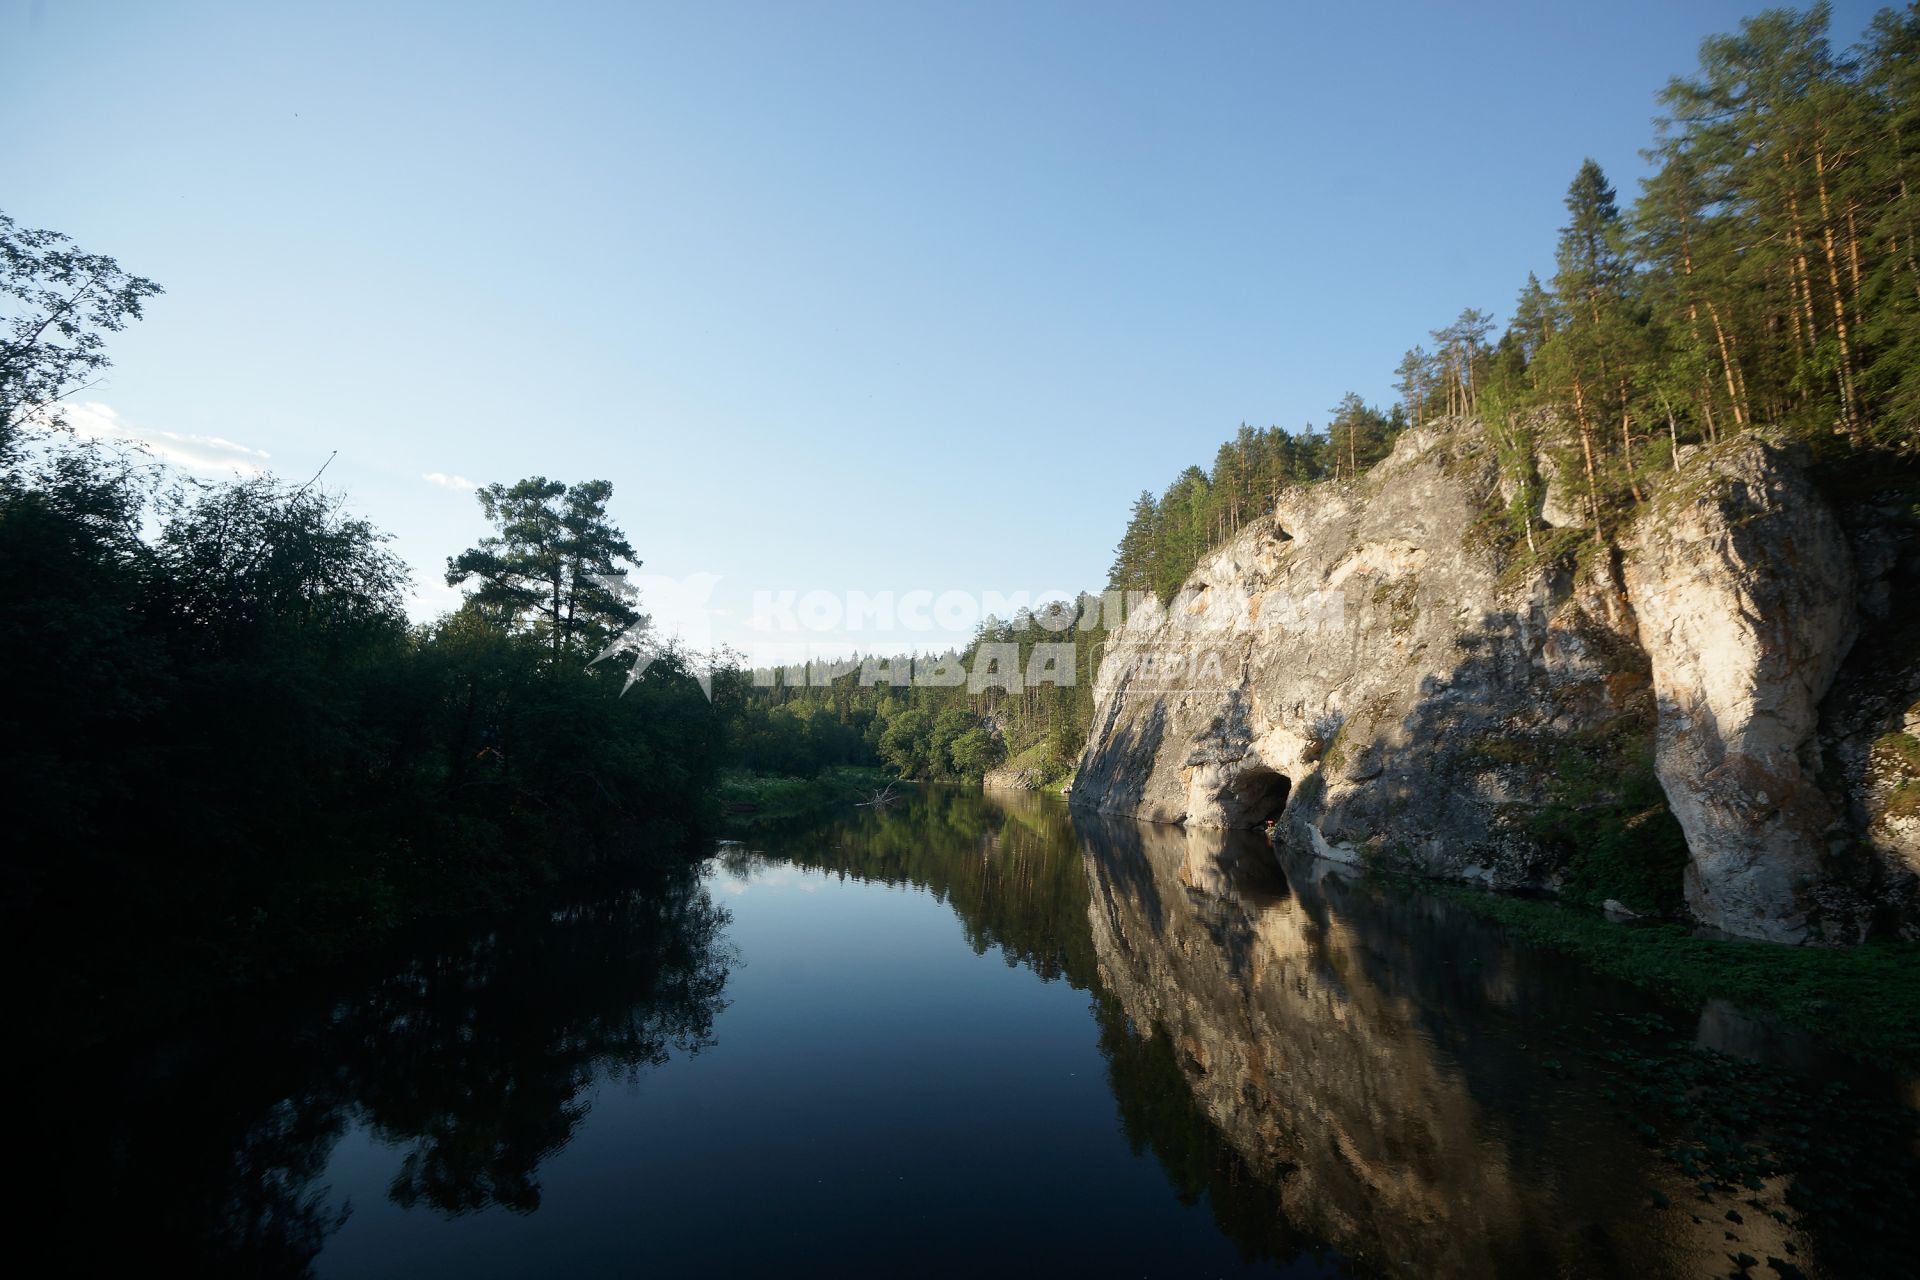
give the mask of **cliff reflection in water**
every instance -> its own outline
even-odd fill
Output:
[[[1124,1011],[1132,1035],[1163,1041],[1195,1103],[1263,1185],[1265,1246],[1277,1231],[1334,1249],[1359,1271],[1430,1276],[1718,1274],[1777,1257],[1779,1274],[1897,1274],[1909,1267],[1912,1225],[1896,1210],[1915,1173],[1911,1114],[1850,1090],[1824,1094],[1785,1071],[1732,1058],[1773,1037],[1725,1006],[1709,1005],[1695,1020],[1507,936],[1438,896],[1387,892],[1333,863],[1277,852],[1251,834],[1192,830],[1075,815],[1092,891],[1089,915],[1101,986]],[[1228,1226],[1249,1242],[1245,1191]],[[1700,1170],[1671,1157],[1700,1143]],[[1126,1077],[1115,1071],[1115,1090],[1126,1111]]]
[[[1517,971],[1485,930],[1451,919],[1436,902],[1398,903],[1343,893],[1339,881],[1312,879],[1329,864],[1301,866],[1291,885],[1270,849],[1250,838],[1097,820],[1080,824],[1093,890],[1090,919],[1103,982],[1142,1033],[1164,1037],[1201,1108],[1272,1190],[1271,1211],[1309,1239],[1325,1241],[1364,1265],[1444,1275],[1658,1272],[1642,1222],[1647,1168],[1637,1143],[1594,1124],[1529,1052],[1527,1037],[1566,1017],[1566,991],[1546,973]]]
[[[1762,1051],[1825,1070],[1723,1005],[1691,1014],[1528,946],[1439,896],[1390,893],[1331,863],[1279,852],[1249,833],[1191,831],[1081,813],[1040,795],[932,789],[891,814],[871,814],[783,842],[783,852],[805,866],[929,890],[954,908],[973,945],[1089,992],[1120,1120],[1135,1151],[1152,1151],[1183,1201],[1206,1199],[1218,1224],[1248,1259],[1328,1254],[1357,1272],[1432,1275],[1685,1275],[1722,1272],[1742,1254],[1836,1275],[1903,1255],[1904,1221],[1781,1222],[1794,1183],[1873,1167],[1878,1188],[1848,1187],[1861,1200],[1900,1188],[1914,1168],[1910,1117],[1851,1102],[1827,1129],[1804,1079],[1744,1075],[1738,1056]],[[1793,1121],[1812,1120],[1818,1136],[1766,1177],[1699,1195],[1696,1172],[1667,1157],[1696,1138],[1746,1157],[1765,1146],[1746,1091],[1779,1089]],[[1665,1109],[1683,1091],[1699,1102],[1694,1122],[1675,1124]]]
[[[1318,1244],[1295,1233],[1278,1211],[1271,1187],[1203,1109],[1164,1036],[1147,1035],[1102,982],[1103,968],[1090,920],[1090,884],[1108,851],[1133,866],[1139,842],[1126,854],[1095,827],[1078,832],[1066,804],[1028,792],[986,792],[955,787],[920,790],[892,813],[868,814],[782,841],[782,853],[806,867],[877,882],[923,889],[952,907],[977,953],[998,947],[1009,964],[1024,964],[1042,977],[1088,991],[1122,1128],[1135,1153],[1154,1155],[1182,1203],[1207,1202],[1217,1225],[1237,1244],[1244,1259],[1283,1261]]]
[[[1086,1127],[1060,1130],[1091,1171],[1126,1168],[1144,1220],[1165,1207],[1150,1169],[1114,1144],[1099,1088],[1047,1094],[1023,1060],[1034,1044],[1065,1035],[1079,1056],[1052,1057],[1050,1070],[1098,1077],[1072,1001],[1028,1000],[1026,983],[968,959],[948,971],[973,1019],[950,1039],[938,1000],[911,1023],[928,970],[892,972],[887,928],[952,953],[920,902],[850,892],[820,900],[818,875],[911,887],[945,903],[968,947],[1086,994],[1119,1130],[1136,1155],[1152,1155],[1175,1196],[1207,1205],[1217,1236],[1195,1214],[1152,1220],[1133,1239],[1200,1221],[1199,1243],[1253,1262],[1414,1275],[1723,1275],[1741,1256],[1782,1259],[1786,1274],[1899,1274],[1909,1269],[1915,1175],[1911,1113],[1813,1100],[1828,1068],[1809,1057],[1810,1074],[1760,1074],[1697,1046],[1779,1055],[1754,1025],[1726,1006],[1677,1010],[1518,943],[1443,899],[1344,879],[1344,868],[1276,854],[1263,840],[1074,815],[1057,799],[924,788],[888,811],[780,830],[722,853],[717,879],[690,872],[477,926],[462,924],[342,995],[294,1006],[270,1026],[229,1029],[147,1048],[133,1070],[75,1073],[39,1092],[30,1146],[56,1155],[48,1225],[74,1244],[76,1271],[124,1257],[181,1259],[202,1273],[297,1274],[307,1269],[352,1211],[365,1213],[322,1261],[355,1271],[389,1242],[432,1240],[420,1258],[457,1234],[420,1229],[454,1217],[468,1241],[527,1240],[546,1222],[579,1255],[619,1272],[655,1257],[698,1260],[706,1238],[687,1224],[754,1176],[771,1125],[806,1157],[802,1173],[832,1185],[873,1189],[874,1150],[890,1196],[956,1154],[933,1141],[921,1148],[898,1140],[923,1112],[970,1105],[992,1118],[969,1152],[984,1167],[1018,1149],[1043,1108],[1078,1098]],[[963,1179],[946,1201],[895,1203],[904,1235],[869,1234],[913,1253],[926,1240],[929,1269],[969,1270],[999,1254],[977,1224],[1032,1196],[1018,1178]],[[804,1110],[898,1044],[1001,1037],[1003,1076],[968,1094],[965,1071],[848,1089],[832,1104]],[[615,1076],[637,1081],[673,1056],[727,1050],[652,1080],[644,1094],[683,1118],[602,1108],[598,1159],[548,1174],[557,1190],[519,1238],[489,1208],[530,1215],[543,1204],[542,1170],[592,1122],[592,1083]],[[1133,1261],[1116,1242],[1085,1238],[1108,1205],[1060,1180],[1061,1210],[1086,1211],[1052,1236],[1048,1218],[1031,1219],[1030,1248],[1059,1248],[1090,1270]],[[809,892],[739,898],[742,937],[758,919],[732,1014],[718,1023],[735,959],[709,885],[745,892],[759,869]],[[771,1230],[735,1255],[828,1272],[838,1261]],[[822,930],[863,931],[861,969],[804,977],[831,947]],[[634,1233],[628,1208],[581,1201],[583,1185],[641,1198],[656,1215],[652,1234]],[[1793,1132],[1762,1159],[1747,1145],[1759,1133]],[[836,1212],[843,1250],[869,1228]],[[689,1156],[710,1144],[721,1157],[694,1176]],[[531,1255],[484,1254],[502,1274]],[[328,1184],[351,1178],[356,1204]]]

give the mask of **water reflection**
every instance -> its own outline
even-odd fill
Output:
[[[728,870],[748,877],[770,860],[839,878],[914,888],[948,905],[973,951],[1085,993],[1105,1070],[1117,1129],[1137,1156],[1151,1154],[1179,1203],[1201,1205],[1245,1261],[1367,1273],[1442,1275],[1715,1275],[1776,1260],[1775,1274],[1896,1274],[1910,1265],[1915,1157],[1910,1113],[1875,1101],[1882,1080],[1824,1093],[1835,1066],[1814,1047],[1720,1005],[1676,1010],[1514,942],[1441,898],[1385,892],[1326,862],[1288,859],[1255,839],[1075,815],[1046,797],[930,788],[893,809],[776,833],[722,854]],[[927,1027],[859,1025],[867,1007],[769,1008],[717,1028],[732,965],[726,916],[692,871],[482,927],[463,926],[337,997],[144,1048],[132,1068],[47,1086],[28,1135],[54,1159],[49,1212],[85,1271],[128,1257],[181,1259],[203,1273],[301,1274],[357,1210],[327,1184],[362,1142],[384,1144],[375,1210],[442,1222],[496,1209],[530,1215],[543,1207],[543,1171],[588,1128],[595,1081],[634,1081],[729,1034],[796,1053],[821,1070],[853,1078],[879,1037],[927,1035]],[[1010,1149],[1043,1104],[1014,1088],[978,1098],[961,1075],[919,1083],[929,1114],[965,1101]],[[680,1131],[730,1152],[763,1140],[717,1108]],[[650,1243],[589,1215],[599,1259],[645,1264]],[[931,1205],[928,1270],[975,1266]],[[1030,1196],[1012,1177],[949,1209],[955,1222],[992,1221],[998,1197]],[[654,1206],[668,1224],[723,1188],[686,1186]],[[869,1122],[883,1130],[915,1122],[911,1087]],[[872,998],[910,1009],[906,975],[876,974]],[[1130,1260],[1074,1238],[1068,1252],[1096,1271]],[[843,1107],[816,1122],[858,1136],[866,1120]],[[1009,1007],[982,1002],[979,1027],[1009,1026]],[[1698,1045],[1787,1064],[1776,1071]],[[770,963],[805,963],[805,952],[773,950]],[[766,1092],[753,1068],[731,1080]]]
[[[1087,884],[1066,805],[1027,792],[985,793],[957,786],[918,789],[889,811],[860,810],[848,820],[787,833],[771,848],[774,855],[809,868],[880,883],[922,889],[953,908],[975,952],[999,948],[1009,964],[1024,964],[1045,980],[1062,978],[1078,989],[1093,981],[1095,964],[1086,922]]]
[[[1114,848],[1095,828],[1079,832],[1065,804],[1033,793],[934,788],[916,792],[891,816],[866,815],[793,836],[779,843],[780,854],[806,867],[890,885],[909,885],[929,892],[955,910],[975,951],[998,947],[1009,964],[1025,964],[1046,980],[1058,979],[1088,991],[1122,1131],[1135,1154],[1152,1153],[1182,1204],[1208,1203],[1215,1221],[1247,1261],[1280,1261],[1323,1251],[1318,1241],[1301,1236],[1279,1212],[1262,1176],[1201,1108],[1165,1038],[1146,1034],[1108,987],[1090,910],[1095,851]],[[1140,859],[1103,859],[1116,872],[1148,871]],[[1150,892],[1139,899],[1158,918],[1158,901]]]
[[[1333,902],[1339,883],[1303,876],[1296,891],[1265,848],[1212,834],[1093,821],[1082,826],[1093,890],[1091,921],[1103,979],[1135,1026],[1166,1039],[1185,1083],[1211,1119],[1274,1190],[1273,1210],[1298,1230],[1385,1270],[1457,1275],[1663,1271],[1640,1224],[1646,1161],[1637,1143],[1589,1126],[1556,1080],[1528,1058],[1528,1026],[1564,1014],[1548,976],[1517,972],[1483,931],[1438,918],[1426,899],[1359,928]],[[1475,1015],[1497,1010],[1512,1021],[1481,1024]]]
[[[1357,1271],[1428,1275],[1690,1275],[1778,1258],[1777,1274],[1884,1272],[1911,1256],[1912,1115],[1874,1100],[1892,1087],[1720,1002],[1682,1010],[1525,945],[1441,897],[1386,892],[1333,863],[1279,853],[1254,836],[1146,825],[1073,812],[1041,796],[950,791],[919,797],[899,815],[836,825],[786,843],[783,852],[806,865],[932,892],[955,908],[974,943],[1089,990],[1119,1117],[1135,1150],[1152,1150],[1182,1200],[1204,1201],[1247,1259],[1331,1255]],[[1834,1106],[1820,1089],[1839,1073],[1860,1077]]]
[[[129,1078],[104,1086],[132,1098],[129,1110],[102,1116],[101,1144],[113,1152],[106,1181],[62,1205],[74,1213],[98,1206],[109,1192],[116,1215],[72,1222],[69,1240],[100,1264],[132,1256],[175,1258],[206,1271],[272,1275],[301,1274],[352,1211],[321,1180],[338,1141],[354,1125],[406,1151],[387,1194],[398,1205],[456,1215],[498,1205],[525,1214],[541,1207],[540,1165],[570,1140],[588,1112],[581,1093],[599,1076],[635,1078],[676,1054],[694,1054],[709,1043],[728,974],[724,912],[714,906],[692,871],[616,893],[601,893],[474,932],[422,953],[350,997],[326,1003],[263,1034],[257,1026],[215,1029],[145,1055]]]
[[[577,1096],[599,1074],[636,1078],[677,1052],[691,1055],[708,1044],[728,970],[718,939],[726,918],[689,879],[662,892],[649,887],[552,911],[543,927],[493,932],[403,970],[345,1009],[330,1029],[351,1045],[349,1093],[378,1136],[410,1147],[389,1194],[404,1207],[424,1204],[450,1214],[499,1205],[526,1213],[539,1208],[538,1166],[568,1141],[587,1109]]]
[[[1440,897],[1382,892],[1333,863],[1278,854],[1253,837],[1082,817],[1077,824],[1091,885],[1090,920],[1101,980],[1140,1037],[1161,1040],[1197,1104],[1265,1186],[1268,1210],[1298,1237],[1332,1246],[1362,1269],[1421,1275],[1716,1275],[1774,1258],[1780,1276],[1825,1267],[1832,1274],[1891,1274],[1911,1264],[1911,1223],[1892,1207],[1912,1202],[1912,1117],[1855,1092],[1836,1107],[1801,1080],[1672,1040],[1668,1027],[1689,1030],[1681,1013],[1512,941]],[[1699,1013],[1696,1040],[1715,1049],[1778,1049],[1783,1038],[1716,1004]],[[1819,1070],[1832,1069],[1803,1038],[1788,1037],[1788,1057]]]

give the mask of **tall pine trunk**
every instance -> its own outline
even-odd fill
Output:
[[[1834,314],[1835,332],[1839,358],[1837,374],[1842,400],[1843,423],[1850,438],[1858,441],[1860,421],[1856,395],[1852,351],[1849,339],[1846,307],[1842,290],[1823,150],[1817,143],[1814,149],[1814,164],[1821,219],[1822,239]]]
[[[1596,543],[1604,546],[1605,541],[1591,423],[1586,409],[1583,387],[1580,378],[1574,377],[1573,387],[1577,425],[1580,431],[1589,490],[1590,509],[1594,527],[1594,538]]]

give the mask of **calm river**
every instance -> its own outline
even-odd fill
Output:
[[[1252,1273],[1440,1276],[1897,1274],[1913,1266],[1915,1155],[1908,1086],[1852,1071],[1725,1006],[1673,1008],[1514,941],[1441,899],[1363,884],[1332,865],[1279,856],[1262,841],[1090,818],[1046,797],[928,788],[886,811],[752,835],[689,875],[473,925],[371,968],[365,981],[268,1018],[183,1036],[106,1065],[90,1103],[51,1110],[72,1257],[173,1269],[332,1276],[1043,1274],[1206,1276]]]

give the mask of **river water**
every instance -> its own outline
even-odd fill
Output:
[[[281,1011],[143,1047],[54,1128],[71,1130],[72,1160],[50,1155],[74,1260],[188,1261],[197,1271],[333,1276],[1042,1273],[1147,1276],[1390,1274],[1428,1276],[1901,1274],[1914,1266],[1911,1087],[1828,1059],[1817,1047],[1723,1006],[1674,1007],[1521,944],[1442,898],[1379,887],[1253,839],[1090,818],[1046,797],[934,788],[882,811],[750,834],[698,870],[461,927],[374,967],[371,977]]]

